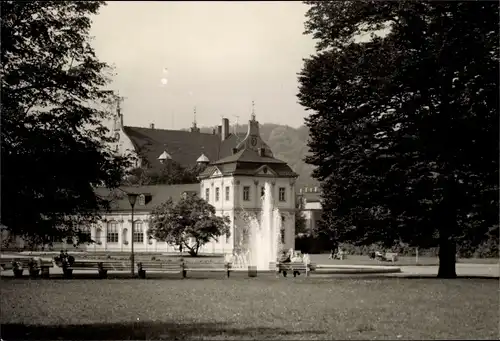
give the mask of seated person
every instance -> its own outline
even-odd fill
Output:
[[[281,256],[279,260],[280,263],[290,263],[291,261],[291,259],[290,254],[285,251],[283,251]]]

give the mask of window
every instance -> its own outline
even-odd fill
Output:
[[[261,187],[261,197],[265,195],[265,188],[263,187]]]
[[[85,241],[90,240],[91,240],[91,231],[89,226],[82,226],[80,230],[82,235],[82,237],[81,239]]]
[[[219,201],[220,197],[220,188],[218,187],[216,187],[215,192],[215,201]]]
[[[210,192],[209,188],[206,188],[205,193],[205,199],[208,203],[209,201],[209,196]]]
[[[250,199],[250,187],[248,186],[244,186],[243,189],[243,200],[245,201],[249,201]]]
[[[286,189],[284,187],[280,187],[279,190],[279,201],[282,202],[286,201],[286,191],[285,193]]]
[[[134,225],[133,242],[136,243],[142,243],[144,242],[144,238],[143,223],[140,221],[138,221],[134,223]]]
[[[227,186],[225,188],[225,200],[227,201],[231,200],[229,199],[230,195],[230,188],[231,187]]]
[[[142,194],[138,197],[139,201],[139,205],[144,206],[145,204],[145,196],[146,195]]]
[[[117,223],[114,221],[112,221],[108,223],[107,234],[107,242],[110,243],[118,243],[118,230]]]

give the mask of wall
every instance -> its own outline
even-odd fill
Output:
[[[217,242],[207,243],[201,251],[209,253],[224,253],[231,252],[235,245],[237,245],[240,238],[240,232],[237,230],[242,227],[245,223],[241,217],[242,211],[256,212],[260,211],[262,207],[260,197],[261,189],[267,181],[276,184],[272,186],[273,194],[273,205],[279,209],[281,214],[285,217],[284,225],[285,231],[285,244],[286,248],[294,247],[295,239],[295,183],[294,179],[288,178],[276,178],[272,176],[246,176],[226,177],[216,174],[212,178],[201,180],[200,187],[200,194],[202,198],[206,199],[206,189],[209,190],[208,202],[215,207],[218,215],[226,215],[230,217],[231,221],[231,237],[228,242],[224,242],[224,237]],[[249,201],[243,200],[243,191],[244,187],[250,187]],[[279,201],[279,188],[285,188],[285,201]],[[226,186],[229,187],[229,200],[226,200]],[[219,197],[216,201],[216,188],[219,188]]]
[[[116,131],[112,131],[112,137],[119,133],[119,138],[117,142],[114,142],[110,143],[111,149],[118,155],[124,156],[131,153],[132,155],[136,155],[135,147],[134,146],[131,140],[125,133],[122,128],[121,130]],[[135,166],[137,167],[141,165],[139,160],[138,162]]]

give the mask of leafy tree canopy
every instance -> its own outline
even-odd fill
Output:
[[[181,184],[191,184],[199,182],[198,175],[204,170],[205,166],[197,165],[191,167],[185,168],[173,161],[170,166],[164,166],[158,173],[146,167],[139,167],[132,169],[126,183],[130,185],[151,185],[164,184],[168,185]]]
[[[49,242],[53,237],[68,237],[77,235],[82,242],[89,235],[81,233],[82,227],[96,221],[99,216],[99,210],[108,207],[108,202],[94,194],[94,186],[104,185],[112,189],[120,184],[128,160],[114,156],[104,144],[109,141],[106,128],[101,124],[110,112],[106,109],[115,98],[112,91],[104,90],[111,75],[108,65],[98,60],[90,43],[91,18],[104,3],[99,1],[3,1],[1,15],[2,61],[1,82],[1,118],[2,196],[1,221],[12,232],[39,243]]]
[[[191,255],[196,256],[200,247],[212,240],[225,235],[229,237],[230,233],[229,222],[229,218],[225,216],[221,217],[215,215],[215,208],[204,200],[200,198],[195,194],[183,196],[179,202],[175,203],[170,199],[154,208],[151,213],[148,234],[154,238],[182,248],[186,248]]]
[[[323,183],[323,230],[344,242],[352,242],[365,245],[381,241],[389,246],[399,241],[422,247],[440,246],[440,267],[438,277],[455,277],[455,244],[465,241],[477,244],[498,230],[498,162],[499,156],[498,133],[499,10],[497,2],[371,1],[308,1],[306,32],[317,39],[317,54],[307,59],[299,76],[300,88],[299,99],[302,105],[312,112],[305,122],[310,129],[310,146],[312,153],[305,161],[317,167],[313,175]]]

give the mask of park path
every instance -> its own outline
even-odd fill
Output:
[[[475,276],[494,277],[498,278],[500,275],[500,268],[499,264],[462,264],[458,263],[460,264],[456,264],[456,271],[458,276]],[[390,276],[432,276],[437,275],[438,271],[438,266],[401,266],[401,273],[390,274]]]

